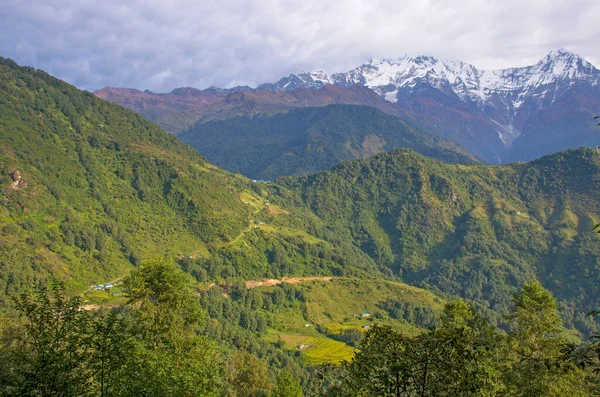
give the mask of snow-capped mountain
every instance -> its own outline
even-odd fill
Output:
[[[318,107],[333,104],[351,104],[371,106],[398,117],[425,131],[458,143],[483,160],[492,163],[529,160],[568,148],[600,145],[600,129],[593,117],[600,114],[600,71],[580,56],[564,50],[551,52],[535,65],[497,70],[481,70],[466,62],[442,60],[434,57],[422,56],[372,60],[348,72],[329,75],[323,72],[301,73],[284,78],[273,84],[263,84],[257,88],[239,87],[232,89],[207,89],[179,88],[168,94],[113,88],[98,90],[97,95],[136,111],[175,134],[181,133],[194,123],[246,115],[271,115],[302,107]]]
[[[538,88],[560,81],[586,80],[595,85],[600,82],[600,71],[587,61],[573,53],[561,49],[551,52],[535,65],[523,67],[494,70],[481,70],[470,64],[461,61],[443,60],[434,57],[422,56],[413,57],[407,56],[395,59],[370,60],[363,65],[345,73],[335,73],[329,76],[322,71],[309,73],[305,72],[289,76],[270,86],[277,89],[288,90],[299,88],[319,88],[327,84],[334,84],[343,86],[362,85],[369,87],[390,102],[396,102],[399,90],[403,88],[413,88],[420,83],[426,82],[439,89],[450,89],[463,100],[468,100],[484,102],[497,94],[504,94],[518,92],[520,97],[513,101],[517,108],[526,94]]]
[[[481,70],[470,64],[459,61],[451,61],[425,56],[372,60],[348,72],[328,75],[321,71],[292,75],[273,84],[267,84],[258,88],[290,91],[300,88],[320,88],[327,84],[344,86],[361,85],[370,88],[387,101],[398,104],[402,116],[408,116],[431,132],[456,140],[472,149],[474,142],[482,138],[473,134],[487,134],[491,128],[495,137],[487,136],[482,146],[491,146],[491,150],[483,148],[474,152],[492,162],[502,162],[513,159],[507,155],[516,139],[528,132],[539,113],[551,108],[576,91],[586,90],[585,96],[592,95],[594,103],[600,97],[600,71],[587,61],[575,54],[561,49],[551,52],[536,65],[498,70]],[[453,108],[453,113],[467,112],[468,116],[462,117],[458,126],[451,124],[440,131],[435,121],[444,122],[444,118],[434,117],[429,120],[422,120],[428,111],[422,107],[426,105],[426,96],[431,98],[429,107]],[[497,148],[496,140],[500,140],[501,148]],[[456,135],[462,134],[457,129],[463,129],[462,138]],[[440,109],[444,114],[449,109]]]

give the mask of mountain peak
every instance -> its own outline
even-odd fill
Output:
[[[576,58],[580,58],[578,55],[570,51],[563,48],[558,48],[560,49],[553,50],[549,52],[545,58],[546,59],[568,58],[569,59]]]
[[[585,79],[591,81],[593,85],[597,85],[599,81],[600,73],[596,67],[578,55],[563,48],[551,51],[540,61],[537,64],[530,68],[534,77],[537,76],[536,80],[546,83],[558,80],[568,80],[572,81]]]
[[[572,52],[562,48],[550,51],[538,64],[563,63],[568,67],[577,68],[582,66],[587,67],[593,66],[583,58],[576,54]]]

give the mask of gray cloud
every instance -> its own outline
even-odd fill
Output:
[[[600,25],[597,21],[600,5],[597,0],[572,0],[568,2],[553,0],[463,0],[458,4],[444,0],[217,0],[75,0],[8,0],[0,3],[0,56],[10,57],[19,63],[43,69],[79,87],[92,90],[107,86],[123,86],[162,92],[183,86],[195,87],[249,85],[253,86],[304,70],[345,71],[362,63],[370,57],[396,57],[406,54],[420,54],[464,60],[483,68],[497,68],[535,63],[550,50],[562,47],[577,52],[599,66]]]

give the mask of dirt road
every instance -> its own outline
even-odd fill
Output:
[[[277,279],[266,279],[262,281],[256,281],[254,280],[246,281],[246,287],[249,289],[264,286],[272,286],[277,285],[283,283],[288,283],[293,284],[298,283],[304,281],[330,281],[336,278],[335,277],[329,276],[320,277],[316,276],[312,276],[310,277],[283,277],[281,280]]]

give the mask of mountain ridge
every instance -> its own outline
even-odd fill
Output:
[[[574,149],[546,156],[528,163],[516,163],[505,165],[452,165],[428,158],[406,149],[396,149],[364,159],[347,160],[327,171],[303,177],[285,177],[277,182],[290,190],[286,200],[307,206],[326,222],[346,234],[358,246],[407,283],[433,291],[444,297],[458,295],[474,301],[481,310],[501,322],[495,313],[501,312],[510,305],[509,285],[517,285],[533,278],[540,279],[562,302],[564,313],[576,306],[579,314],[570,317],[569,323],[579,328],[595,327],[585,314],[600,304],[600,290],[595,286],[600,274],[595,269],[599,259],[600,241],[590,228],[600,219],[600,206],[596,197],[599,187],[600,151],[596,149]]]
[[[240,116],[223,120],[197,123],[178,137],[184,142],[189,144],[210,161],[232,172],[239,172],[253,179],[272,180],[282,176],[306,174],[325,170],[346,159],[365,157],[398,147],[410,148],[420,153],[451,163],[473,163],[479,161],[465,149],[454,143],[421,131],[373,107],[335,104],[322,107],[309,107],[292,109],[287,112],[274,115]]]
[[[204,283],[291,276],[320,276],[378,278],[407,282],[430,290],[444,298],[460,296],[472,302],[493,321],[500,324],[514,292],[525,282],[537,278],[557,296],[566,325],[588,334],[599,326],[585,313],[600,306],[599,238],[590,228],[600,220],[600,152],[596,149],[568,150],[528,163],[515,163],[501,166],[449,164],[401,148],[363,159],[346,160],[329,170],[303,177],[286,177],[271,183],[254,182],[216,168],[191,149],[140,116],[81,91],[42,72],[1,61],[0,66],[0,274],[0,307],[10,306],[10,297],[55,278],[72,287],[70,291],[83,291],[85,285],[117,278],[144,259],[166,254],[176,258],[180,267]]]
[[[363,85],[373,90],[386,101],[405,106],[426,87],[430,87],[444,94],[452,106],[460,110],[462,103],[469,113],[481,118],[481,122],[487,125],[485,129],[495,132],[500,142],[492,136],[488,136],[487,141],[499,146],[490,159],[490,154],[482,156],[492,162],[507,162],[515,159],[506,156],[514,141],[522,135],[529,133],[527,124],[529,120],[535,118],[536,110],[552,107],[560,97],[568,93],[574,86],[587,85],[593,90],[596,101],[600,95],[600,70],[586,60],[571,52],[561,49],[552,51],[534,65],[494,70],[483,70],[462,61],[448,61],[433,57],[419,56],[415,57],[407,56],[395,59],[371,60],[363,65],[344,73],[334,73],[329,76],[322,72],[302,73],[285,78],[271,85],[263,85],[265,89],[287,90],[293,88],[319,88],[329,83],[342,86]],[[464,146],[468,138],[461,140],[453,139]]]
[[[496,70],[481,70],[470,64],[459,61],[446,61],[433,57],[419,56],[371,61],[347,72],[328,75],[322,72],[293,74],[274,83],[263,84],[256,88],[240,87],[229,90],[211,89],[193,92],[194,98],[203,98],[214,105],[197,105],[194,111],[184,117],[180,115],[178,106],[165,110],[166,97],[158,94],[140,101],[142,105],[129,103],[126,98],[109,97],[101,90],[98,95],[122,104],[167,128],[170,132],[178,134],[197,122],[216,120],[243,115],[276,114],[297,107],[322,106],[335,103],[369,105],[395,116],[426,132],[458,143],[486,162],[497,164],[515,161],[526,161],[551,153],[571,148],[600,145],[600,137],[593,119],[600,107],[600,70],[577,55],[565,50],[554,50],[534,65]],[[183,118],[187,121],[175,127],[169,123],[168,117]],[[175,89],[181,98],[186,89]]]
[[[322,71],[312,72],[304,72],[282,79],[275,83],[259,85],[258,89],[264,88],[284,90],[290,90],[298,87],[291,87],[289,79],[298,78],[308,88],[319,88],[327,84],[332,84],[344,86],[361,85],[369,87],[390,102],[397,102],[396,91],[384,91],[382,87],[388,87],[391,83],[398,88],[405,86],[413,87],[422,79],[436,84],[436,88],[443,89],[447,81],[461,99],[484,100],[492,91],[510,91],[523,86],[530,89],[559,80],[589,79],[595,86],[599,84],[600,72],[590,63],[576,54],[559,48],[550,52],[541,60],[534,65],[491,70],[479,69],[473,65],[459,60],[449,60],[428,56],[407,56],[396,58],[382,58],[378,60],[371,59],[366,63],[347,72],[336,72],[329,76]]]

